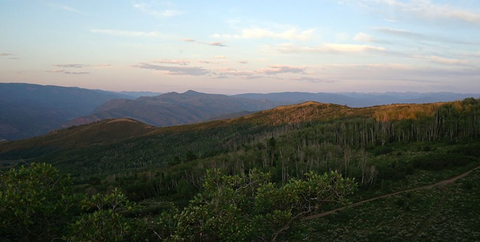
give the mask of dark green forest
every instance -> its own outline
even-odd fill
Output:
[[[130,241],[153,240],[188,241],[346,241],[437,241],[441,240],[472,241],[480,239],[478,219],[480,210],[476,205],[480,200],[479,170],[473,170],[480,166],[480,100],[470,98],[462,101],[430,104],[404,104],[359,108],[309,102],[303,104],[280,107],[239,118],[197,124],[160,128],[153,128],[137,122],[116,122],[114,128],[105,121],[71,128],[29,140],[0,143],[1,182],[0,187],[0,237],[10,241],[48,241],[53,240],[82,241]],[[316,218],[310,216],[383,195],[387,197]],[[388,194],[438,183],[472,170],[468,175],[457,180],[422,190],[413,190],[392,195]],[[110,132],[101,132],[108,125]],[[445,226],[452,226],[448,234]]]

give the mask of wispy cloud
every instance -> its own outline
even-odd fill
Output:
[[[169,9],[165,10],[159,10],[155,9],[152,5],[144,3],[137,3],[133,5],[135,8],[143,12],[153,16],[165,18],[166,17],[170,17],[177,16],[183,14],[183,12],[181,11]]]
[[[286,73],[303,73],[305,72],[305,68],[301,67],[288,66],[272,65],[273,66],[269,66],[269,68],[263,69],[258,70],[257,73],[261,74],[272,75]]]
[[[306,68],[302,67],[289,66],[277,65],[273,65],[266,68],[255,70],[238,70],[234,68],[223,68],[218,70],[214,72],[216,78],[227,78],[231,76],[240,77],[246,79],[256,79],[264,77],[277,75],[282,74],[301,74],[305,73]]]
[[[103,29],[90,29],[90,32],[95,33],[110,35],[116,36],[137,37],[145,37],[166,38],[173,38],[172,36],[154,31],[149,32],[135,31],[123,31],[119,30]]]
[[[166,64],[183,65],[189,65],[190,63],[190,61],[188,60],[173,60],[161,59],[163,60],[158,60],[152,61],[153,63]]]
[[[67,74],[76,75],[81,75],[90,74],[90,72],[71,72],[67,71],[63,73]]]
[[[110,64],[101,64],[99,65],[90,65],[88,66],[94,68],[99,69],[105,69],[110,68],[113,66]]]
[[[84,15],[88,15],[87,13],[80,11],[75,8],[65,5],[56,4],[49,2],[44,2],[48,5],[53,8],[61,9],[67,11],[75,13]]]
[[[261,28],[248,28],[242,30],[240,34],[215,34],[211,37],[218,38],[228,38],[226,39],[233,38],[253,39],[270,38],[274,39],[295,40],[303,40],[310,39],[313,35],[315,31],[314,29],[304,30],[305,31],[300,31],[295,28],[293,28],[283,31],[277,32]]]
[[[416,58],[426,59],[432,62],[441,64],[450,65],[466,65],[468,64],[468,60],[458,59],[448,58],[436,56],[428,56],[426,57],[418,57]]]
[[[0,53],[0,57],[8,57],[13,55],[9,53]]]
[[[55,64],[54,66],[62,68],[84,68],[89,66],[90,65],[80,64]]]
[[[299,78],[295,78],[292,80],[308,82],[313,83],[332,83],[336,82],[332,80],[318,78],[310,77],[297,77]]]
[[[192,43],[197,43],[197,44],[213,46],[218,47],[227,47],[227,45],[221,42],[203,42],[197,41],[194,39],[182,39],[182,41]]]
[[[299,46],[289,43],[285,43],[287,44],[282,44],[274,46],[274,49],[280,52],[285,53],[328,53],[332,54],[341,53],[365,53],[369,52],[371,53],[380,52],[384,52],[387,50],[383,47],[374,46],[368,45],[341,44],[325,44],[318,46],[311,47]]]
[[[220,42],[210,42],[212,43],[208,43],[208,45],[222,47],[226,47],[226,45]]]
[[[66,70],[64,69],[55,69],[53,70],[48,71],[46,72],[53,73],[62,73]]]
[[[213,57],[216,59],[225,59],[226,57],[222,55],[217,55]]]
[[[145,63],[138,63],[140,64],[132,65],[132,67],[136,68],[152,70],[159,71],[161,71],[169,75],[177,75],[196,76],[202,76],[207,75],[211,72],[201,67],[197,67],[175,66],[170,66],[156,65]]]
[[[432,36],[419,33],[402,29],[398,29],[382,27],[375,27],[373,29],[379,32],[393,36],[412,40],[432,42],[441,42],[453,44],[468,45],[480,45],[480,43],[478,42],[472,42],[447,38],[439,36]]]
[[[110,68],[113,66],[110,64],[105,64],[93,65],[74,63],[70,63],[66,64],[58,64],[52,65],[58,68],[56,69],[55,69],[47,71],[47,72],[52,73],[60,73],[76,75],[90,74],[90,72],[82,71],[81,72],[77,71],[68,71],[68,69],[81,69],[85,68],[100,69]]]
[[[393,0],[344,0],[339,2],[347,2],[355,4],[359,4],[362,6],[377,10],[382,13],[389,13],[393,12],[398,13],[402,13],[404,18],[409,18],[413,17],[417,19],[428,20],[444,20],[457,21],[479,25],[480,25],[480,15],[478,11],[459,8],[454,6],[451,4],[443,4],[435,3],[430,0],[411,0],[407,1]],[[384,9],[389,7],[389,10]]]
[[[85,13],[78,10],[74,8],[67,6],[61,6],[61,8],[68,11],[73,12],[80,14],[85,14]]]
[[[52,70],[46,72],[53,73],[61,73],[71,75],[83,75],[90,74],[90,72],[79,72],[65,71],[65,69],[56,69]]]
[[[240,64],[248,64],[248,61],[239,61]]]
[[[245,79],[257,79],[263,77],[257,73],[253,71],[243,70],[239,70],[232,68],[223,68],[214,72],[215,76],[215,78],[219,79],[223,79],[228,78],[232,76],[235,77],[239,77]]]
[[[218,64],[216,62],[208,60],[199,60],[196,62],[203,64]]]
[[[389,43],[388,41],[380,40],[370,35],[363,33],[358,33],[353,39],[353,40],[361,42],[376,43],[385,44]]]

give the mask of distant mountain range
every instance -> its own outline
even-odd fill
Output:
[[[52,130],[61,128],[63,123],[74,118],[91,113],[98,106],[109,100],[117,98],[131,98],[126,95],[98,90],[92,90],[73,87],[46,86],[29,84],[7,83],[0,83],[0,140],[11,140],[22,139],[45,134]]]
[[[346,105],[353,107],[363,107],[396,103],[424,103],[454,101],[470,97],[478,98],[480,94],[436,93],[330,93],[319,93],[291,92],[260,94],[252,93],[229,96],[217,94],[208,94],[191,91],[180,93],[173,92],[162,94],[151,92],[113,92],[72,87],[46,86],[30,84],[12,83],[0,83],[0,140],[17,140],[45,134],[53,130],[76,125],[84,124],[104,119],[121,118],[131,118],[150,125],[159,126],[167,126],[185,124],[243,116],[254,112],[272,108],[281,105],[297,104],[308,101]]]
[[[188,91],[182,94],[174,92],[164,94],[154,97],[141,97],[135,100],[121,99],[117,99],[108,101],[94,110],[90,115],[77,118],[65,124],[65,126],[79,125],[105,119],[122,118],[130,118],[138,120],[147,124],[158,126],[168,126],[193,123],[225,117],[235,117],[247,112],[258,111],[273,108],[279,103],[266,100],[252,99],[215,94],[206,94],[193,91]]]
[[[325,103],[330,103],[342,105],[346,105],[352,107],[365,107],[398,103],[423,103],[444,102],[460,100],[470,97],[479,98],[480,94],[471,94],[449,93],[418,93],[414,92],[400,93],[391,92],[385,93],[318,93],[296,92],[284,92],[280,93],[272,93],[264,94],[252,93],[235,95],[235,97],[264,100],[268,100],[286,105],[300,103],[308,101],[313,101]]]
[[[140,97],[157,96],[162,94],[163,93],[155,92],[141,91],[137,92],[131,91],[120,91],[122,92],[117,92],[117,93],[131,97],[135,99]]]

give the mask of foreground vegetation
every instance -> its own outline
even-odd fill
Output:
[[[130,202],[127,197],[117,189],[106,195],[98,194],[90,197],[84,194],[73,193],[71,178],[61,173],[50,165],[44,164],[33,164],[27,167],[23,166],[19,169],[7,171],[0,176],[0,212],[2,216],[0,223],[0,238],[13,241],[21,240],[32,241],[50,241],[56,239],[62,239],[70,241],[125,241],[159,239],[165,239],[175,241],[229,241],[276,240],[289,237],[295,237],[295,229],[300,219],[319,210],[322,205],[329,203],[346,203],[345,196],[352,193],[357,188],[353,180],[345,179],[339,174],[334,172],[322,175],[311,173],[305,174],[305,179],[292,179],[282,186],[278,186],[270,181],[270,175],[253,170],[246,176],[226,176],[217,171],[208,171],[200,191],[181,212],[173,206],[158,216],[137,217],[135,211],[139,206]]]
[[[437,189],[412,192],[379,200],[314,220],[301,220],[308,215],[334,209],[349,200],[355,202],[395,192],[427,185],[456,176],[479,165],[480,149],[480,100],[467,99],[459,102],[418,105],[395,105],[356,109],[341,106],[308,102],[301,105],[281,107],[240,118],[192,125],[156,129],[134,121],[104,121],[90,125],[76,127],[36,139],[0,144],[0,163],[13,170],[3,172],[2,214],[15,206],[8,201],[21,204],[27,201],[39,200],[38,207],[44,207],[45,200],[58,201],[62,205],[48,205],[51,211],[65,211],[63,217],[46,222],[51,217],[25,216],[44,220],[20,222],[17,214],[30,214],[21,209],[2,225],[11,240],[22,239],[36,240],[36,237],[17,237],[21,228],[31,224],[30,236],[54,236],[68,240],[130,240],[151,239],[222,241],[227,240],[309,240],[342,241],[441,240],[455,236],[457,241],[470,241],[478,235],[472,232],[477,224],[470,219],[480,214],[468,204],[480,202],[478,187],[473,184],[449,186],[447,190]],[[56,186],[51,198],[42,193],[14,200],[17,195],[5,195],[11,186],[18,186],[26,193],[39,185],[23,185],[5,177],[29,177],[31,167],[20,168],[26,162],[54,174],[61,174],[47,165],[38,165],[45,162],[72,176],[61,186]],[[451,236],[438,231],[450,217],[456,220],[458,231]],[[478,170],[457,183],[478,177]],[[464,216],[462,207],[470,209],[471,213]],[[331,197],[328,192],[336,189],[339,193]],[[110,132],[115,132],[115,141],[110,141]],[[324,191],[328,184],[335,189]],[[109,127],[109,133],[101,132]]]

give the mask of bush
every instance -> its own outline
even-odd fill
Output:
[[[0,173],[0,238],[5,238],[14,241],[50,241],[55,238],[61,237],[66,227],[72,222],[73,216],[81,212],[80,202],[82,197],[73,193],[72,188],[72,181],[68,175],[64,175],[50,165],[44,164],[32,164],[28,166],[23,166],[18,169],[12,169],[4,173]]]
[[[455,167],[464,166],[476,160],[472,157],[462,154],[452,153],[440,154],[436,154],[431,154],[418,157],[413,160],[413,164],[415,168],[438,171],[450,167]]]
[[[391,162],[385,162],[377,164],[377,167],[379,171],[379,178],[384,179],[392,179],[396,180],[401,179],[408,175],[412,174],[414,172],[414,168],[411,162],[403,161],[395,161]]]
[[[393,148],[389,146],[379,146],[381,147],[377,147],[374,151],[374,155],[377,156],[378,156],[391,153],[392,151],[393,153]]]

